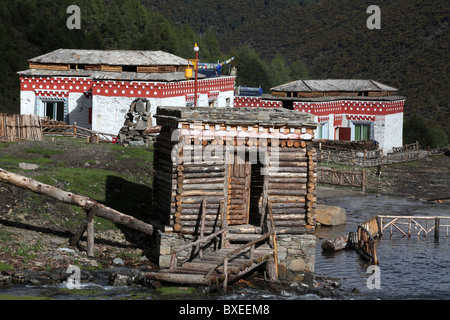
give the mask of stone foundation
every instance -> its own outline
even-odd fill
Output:
[[[177,250],[181,247],[193,242],[197,240],[199,236],[187,235],[180,235],[177,233],[160,233],[160,243],[159,268],[167,268],[170,266],[171,256],[172,250]],[[177,263],[180,264],[194,257],[198,254],[198,249],[195,247],[191,247],[178,253],[177,254]],[[208,246],[213,251],[220,242],[212,240],[208,245],[204,247],[204,250],[208,250]]]
[[[315,260],[315,256],[316,236],[304,234],[302,235],[290,234],[281,234],[277,235],[278,255],[278,264],[289,271],[296,272],[314,272]]]
[[[316,237],[312,235],[286,235],[277,235],[278,257],[278,264],[285,270],[295,272],[314,272]],[[183,246],[196,240],[198,238],[191,235],[180,235],[176,233],[160,233],[160,245],[159,268],[168,268],[170,264],[172,250]],[[195,256],[199,251],[195,248],[190,248],[177,254],[177,263],[181,263]],[[209,243],[209,247],[212,251],[219,243],[219,241]]]

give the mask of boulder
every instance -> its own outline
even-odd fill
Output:
[[[316,221],[322,224],[322,225],[331,226],[341,225],[346,223],[346,213],[345,209],[338,207],[333,206],[321,205],[318,204],[316,208]]]
[[[27,170],[35,170],[39,168],[39,166],[35,164],[25,163],[19,163],[18,167],[20,168],[18,169]]]
[[[341,236],[334,239],[329,239],[324,241],[321,245],[322,250],[324,251],[328,251],[333,252],[345,249],[347,245],[347,237]]]

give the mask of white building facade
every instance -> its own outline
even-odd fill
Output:
[[[403,115],[406,98],[397,94],[398,89],[388,86],[372,80],[335,79],[327,80],[297,80],[271,89],[271,94],[258,97],[245,97],[239,96],[235,98],[235,107],[267,107],[291,109],[312,114],[319,125],[315,133],[316,139],[340,140],[352,141],[357,140],[372,140],[377,142],[380,149],[386,154],[394,148],[403,146]]]

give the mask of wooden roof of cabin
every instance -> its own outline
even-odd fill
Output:
[[[188,122],[190,123],[199,121],[207,123],[216,124],[222,123],[240,125],[282,126],[297,127],[316,127],[317,125],[314,121],[314,116],[310,114],[282,108],[252,108],[248,107],[238,108],[226,108],[186,107],[157,107],[156,119],[166,119],[178,122]]]

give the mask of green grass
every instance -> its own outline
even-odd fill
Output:
[[[40,166],[54,162],[51,159],[47,158],[39,157],[35,157],[23,158],[14,156],[9,154],[5,154],[5,155],[0,156],[0,164],[3,168],[8,169],[17,169],[19,163],[30,163],[35,164]]]
[[[7,264],[0,262],[0,271],[12,271],[14,270],[13,267]]]
[[[100,169],[78,168],[73,168],[61,167],[53,171],[40,175],[35,176],[34,179],[46,184],[53,185],[57,182],[61,185],[62,183],[61,189],[85,196],[101,201],[105,200],[105,183],[108,176],[119,176],[119,174],[113,171]]]
[[[5,151],[0,153],[0,167],[10,171],[31,177],[35,180],[58,188],[62,190],[91,198],[119,211],[143,219],[151,212],[151,194],[152,176],[149,170],[153,162],[153,147],[126,147],[110,144],[90,144],[81,139],[75,139],[68,137],[45,137],[43,142],[26,142],[21,146],[14,145],[10,153],[6,152],[10,144],[0,144]],[[16,209],[18,213],[24,214],[48,221],[54,225],[75,230],[86,216],[84,210],[76,206],[70,205],[34,193],[26,193],[23,205]],[[107,220],[96,217],[95,222],[96,230],[116,230],[118,226]],[[82,152],[87,149],[86,156],[78,160],[68,159],[63,163],[64,153],[70,154]],[[37,164],[39,169],[34,171],[19,170],[18,165],[22,162]],[[57,156],[58,161],[53,160],[53,156]],[[84,167],[85,162],[92,166]],[[149,197],[142,197],[143,193]]]
[[[155,289],[155,294],[162,295],[187,295],[194,294],[195,292],[195,288],[193,287],[183,287],[170,286],[166,287],[162,287],[158,289]]]
[[[153,146],[147,147],[125,147],[118,145],[113,145],[111,150],[117,154],[117,159],[122,160],[133,159],[140,167],[144,167],[149,164],[153,163],[153,159],[154,151]]]
[[[43,156],[47,156],[49,157],[53,155],[60,154],[64,154],[64,152],[63,150],[55,149],[51,149],[33,148],[24,148],[23,151],[24,151],[31,154],[35,154]]]

